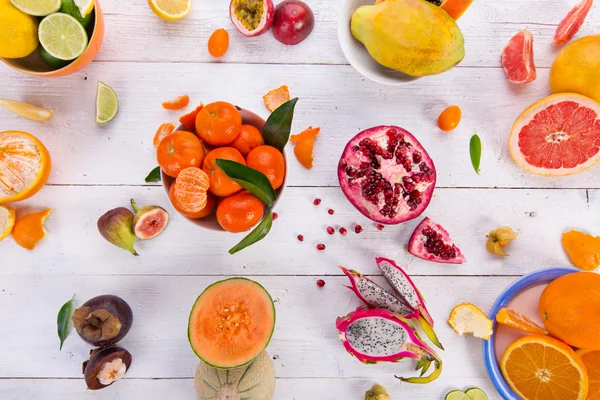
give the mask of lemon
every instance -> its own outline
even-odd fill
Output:
[[[0,57],[11,58],[18,58],[25,57],[32,53],[38,46],[38,26],[36,18],[21,11],[11,4],[10,0],[0,0]]]
[[[96,103],[96,124],[105,124],[112,120],[117,114],[119,105],[116,93],[111,87],[100,81],[98,81]]]
[[[149,5],[155,14],[164,20],[173,21],[181,19],[188,15],[191,10],[192,0],[148,0]]]
[[[550,86],[552,93],[572,92],[584,95],[600,102],[600,35],[591,35],[576,40],[567,45],[559,52],[552,65],[550,72]]]
[[[88,41],[88,37],[86,32],[82,25],[74,18],[68,14],[60,13],[55,13],[44,18],[39,25],[39,39],[41,44],[50,55],[60,60],[72,60],[77,58],[83,54],[87,47]]]
[[[58,11],[61,5],[61,0],[10,0],[13,5],[19,9],[27,14],[35,16],[45,16],[53,13]]]
[[[78,7],[82,18],[84,18],[90,14],[94,8],[94,0],[73,0],[74,4]]]

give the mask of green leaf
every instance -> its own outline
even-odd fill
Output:
[[[69,326],[72,312],[74,295],[71,299],[63,305],[59,311],[57,318],[57,322],[58,334],[60,341],[60,346],[59,350],[61,350],[64,342],[69,334]]]
[[[295,98],[283,104],[271,113],[267,120],[263,129],[263,135],[265,143],[282,151],[289,139],[295,106],[299,98]]]
[[[149,183],[152,182],[157,182],[161,181],[161,171],[160,167],[156,167],[151,171],[145,179],[145,182]]]
[[[227,175],[236,182],[255,196],[269,207],[272,207],[274,202],[276,199],[276,194],[268,178],[261,172],[234,161],[222,159],[217,159],[215,162],[218,167]]]
[[[273,215],[271,211],[270,210],[266,216],[263,219],[250,234],[249,234],[241,241],[231,249],[229,251],[230,254],[234,254],[259,241],[263,239],[269,232],[272,226],[273,219]]]
[[[482,147],[481,141],[480,137],[475,133],[470,140],[470,154],[471,162],[476,173],[479,174],[480,172],[480,167]]]

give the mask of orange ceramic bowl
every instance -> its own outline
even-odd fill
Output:
[[[104,16],[98,1],[95,1],[95,15],[93,29],[87,48],[81,56],[68,65],[60,69],[52,70],[41,58],[37,50],[28,56],[23,58],[16,59],[0,58],[6,64],[17,71],[34,76],[45,77],[60,77],[70,75],[79,71],[92,62],[100,49],[104,36]]]

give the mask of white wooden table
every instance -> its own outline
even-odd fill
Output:
[[[225,0],[196,0],[191,15],[180,23],[165,23],[155,17],[144,0],[104,0],[106,39],[96,61],[80,73],[61,79],[32,79],[0,65],[0,97],[15,98],[52,109],[55,115],[45,126],[0,110],[0,130],[25,130],[39,137],[51,151],[53,167],[48,185],[35,197],[17,205],[21,212],[51,207],[54,211],[47,221],[48,236],[32,253],[18,247],[11,238],[0,243],[0,399],[145,399],[194,399],[193,375],[197,360],[186,339],[187,317],[194,300],[207,285],[226,276],[248,276],[265,285],[275,299],[278,319],[275,334],[269,348],[278,372],[276,400],[357,400],[375,382],[388,387],[394,399],[441,399],[450,389],[478,386],[497,399],[484,370],[479,339],[456,336],[444,322],[454,304],[471,301],[486,311],[501,291],[518,276],[540,268],[569,264],[560,244],[560,233],[569,228],[598,226],[598,214],[592,209],[600,199],[598,167],[573,177],[550,179],[527,175],[513,163],[506,146],[511,123],[526,106],[548,93],[548,69],[556,52],[551,44],[556,25],[575,2],[570,0],[477,0],[460,22],[466,38],[467,56],[460,66],[447,73],[399,87],[380,86],[361,77],[346,62],[337,42],[337,0],[308,0],[317,19],[314,33],[299,46],[284,47],[268,33],[258,38],[243,38],[230,24]],[[187,92],[194,103],[226,100],[267,116],[261,95],[285,83],[299,99],[293,129],[296,133],[310,125],[322,127],[315,149],[315,167],[309,172],[290,159],[289,186],[276,210],[279,216],[268,239],[231,257],[227,251],[241,236],[203,231],[176,214],[159,184],[144,184],[144,177],[156,164],[152,139],[159,123],[176,120],[176,114],[161,109],[161,102]],[[414,133],[433,157],[438,171],[438,187],[426,213],[449,230],[469,261],[459,267],[429,263],[411,257],[404,248],[419,219],[380,231],[352,207],[339,190],[335,168],[344,145],[358,131],[379,124],[397,124]],[[445,346],[443,376],[427,386],[402,384],[392,376],[411,373],[415,363],[364,365],[349,356],[338,341],[334,320],[359,305],[336,266],[341,265],[376,275],[374,256],[387,256],[406,266],[427,299],[440,337]],[[80,369],[90,349],[73,333],[59,353],[56,326],[57,310],[75,293],[78,304],[94,296],[108,293],[120,295],[131,304],[136,318],[132,329],[122,344],[133,354],[134,362],[125,380],[99,392],[87,391]],[[138,244],[139,258],[106,243],[96,230],[96,219],[109,209],[126,205],[132,196],[141,204],[159,204],[171,211],[172,221],[160,238]],[[518,88],[508,83],[499,64],[500,51],[515,31],[527,27],[534,33],[538,81]],[[97,80],[110,84],[120,96],[120,112],[105,128],[94,125],[94,100]],[[485,251],[485,233],[506,224],[521,232],[518,240],[511,245],[509,259],[494,258]],[[211,31],[224,26],[231,33],[231,47],[221,62],[213,62],[205,47]],[[457,131],[444,134],[435,127],[438,114],[451,103],[463,109],[463,119]],[[468,142],[476,130],[483,140],[481,175],[475,175],[469,160]],[[594,7],[578,36],[599,32],[600,8]],[[347,227],[347,237],[327,235],[326,225]],[[356,222],[366,229],[358,236],[351,230]],[[320,241],[327,245],[325,252],[314,249]],[[318,208],[311,203],[316,196],[324,200]],[[326,280],[325,288],[316,287],[317,278]],[[297,242],[296,235],[304,234],[305,242]]]

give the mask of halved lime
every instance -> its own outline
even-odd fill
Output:
[[[20,10],[25,13],[34,16],[46,16],[53,13],[57,12],[61,6],[61,0],[10,0],[13,5]]]
[[[468,396],[463,391],[457,390],[453,390],[445,396],[445,400],[470,400]]]
[[[91,22],[93,17],[93,13],[91,12],[84,17],[82,17],[82,13],[76,4],[71,0],[62,0],[62,4],[58,12],[69,14],[82,24],[84,28],[87,28]]]
[[[118,111],[118,98],[115,92],[111,87],[100,81],[98,81],[96,103],[96,124],[105,124],[112,120],[116,115]]]
[[[55,13],[46,17],[41,21],[38,32],[40,43],[50,55],[58,59],[67,61],[75,59],[82,55],[86,49],[88,44],[88,37],[84,28],[76,19],[69,15],[61,13]]]
[[[488,397],[484,391],[478,388],[474,387],[475,388],[470,388],[465,391],[466,394],[470,400],[488,400]]]

